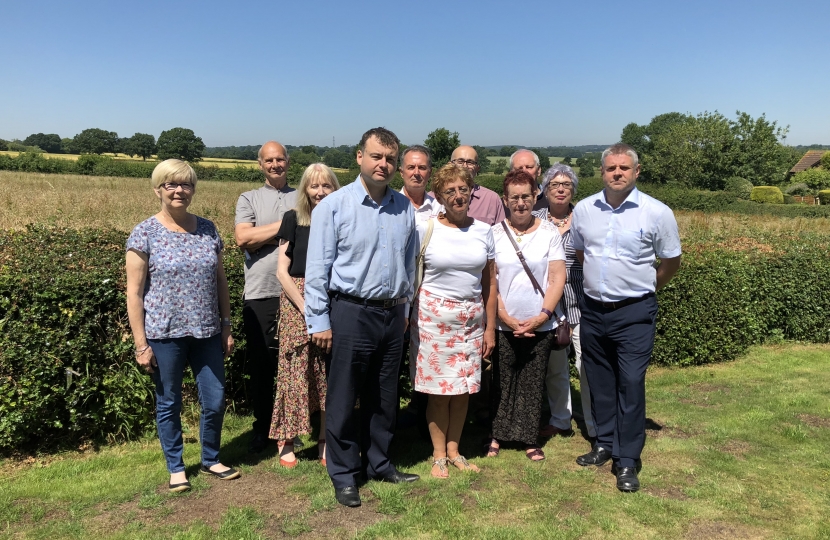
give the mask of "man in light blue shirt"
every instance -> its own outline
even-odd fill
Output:
[[[640,169],[636,152],[629,145],[617,144],[603,151],[602,174],[605,190],[579,202],[572,213],[572,238],[577,258],[583,262],[584,292],[580,333],[584,367],[587,375],[597,435],[592,451],[577,458],[579,466],[602,465],[612,458],[618,489],[627,492],[637,491],[640,485],[637,475],[641,466],[640,456],[645,440],[645,375],[653,348],[657,310],[656,292],[670,281],[680,267],[681,247],[677,224],[670,208],[635,188]]]
[[[406,325],[406,306],[412,297],[418,239],[411,204],[405,196],[387,186],[396,171],[399,141],[393,133],[383,128],[375,128],[363,134],[357,154],[360,174],[356,181],[322,200],[312,214],[305,278],[305,317],[308,331],[314,343],[331,353],[325,411],[326,417],[327,468],[339,503],[352,508],[361,504],[357,486],[364,476],[394,483],[416,481],[418,476],[397,471],[389,459],[389,449],[394,431],[398,401],[397,382]],[[358,396],[361,402],[359,412],[354,409]]]

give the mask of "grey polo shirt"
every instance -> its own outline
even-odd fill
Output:
[[[263,187],[241,194],[236,207],[235,224],[251,223],[255,226],[267,225],[281,220],[285,212],[294,208],[296,203],[296,190],[287,186],[278,190],[266,183]],[[245,250],[245,277],[244,298],[248,300],[277,297],[283,292],[276,276],[278,253],[278,246],[267,244],[253,252]]]

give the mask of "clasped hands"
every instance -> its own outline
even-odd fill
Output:
[[[535,329],[545,323],[548,319],[547,315],[540,313],[540,314],[524,320],[520,320],[514,317],[508,315],[504,315],[499,317],[503,323],[513,330],[514,336],[518,338],[526,338],[535,337]]]

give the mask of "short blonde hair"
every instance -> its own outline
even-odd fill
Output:
[[[297,189],[298,195],[296,199],[296,213],[298,226],[310,226],[312,206],[307,191],[308,186],[312,183],[313,180],[324,179],[328,180],[333,186],[333,192],[341,188],[337,177],[333,170],[323,163],[313,163],[306,168],[302,176]]]
[[[432,178],[433,193],[437,195],[441,194],[442,199],[445,186],[451,182],[462,179],[470,190],[474,189],[475,184],[472,175],[468,169],[450,162],[441,167],[438,171]]]
[[[197,177],[195,171],[187,162],[177,159],[168,159],[158,164],[153,170],[151,178],[151,186],[155,189],[159,189],[161,185],[172,180],[188,181],[195,186],[197,182]]]

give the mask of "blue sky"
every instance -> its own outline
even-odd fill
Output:
[[[696,113],[717,110],[732,118],[737,109],[790,126],[789,144],[830,143],[830,71],[828,67],[830,2],[670,1],[592,2],[524,1],[314,2],[48,1],[3,2],[0,20],[0,47],[3,69],[0,78],[0,139],[23,138],[36,131],[71,136],[93,126],[129,136],[136,132],[155,134],[173,127],[190,127],[210,146],[258,144],[273,138],[289,144],[355,144],[364,130],[380,125],[394,130],[405,144],[415,144],[438,126],[459,132],[463,143],[487,145],[508,144],[535,146],[615,143],[627,122],[647,123],[654,115],[672,111]]]

